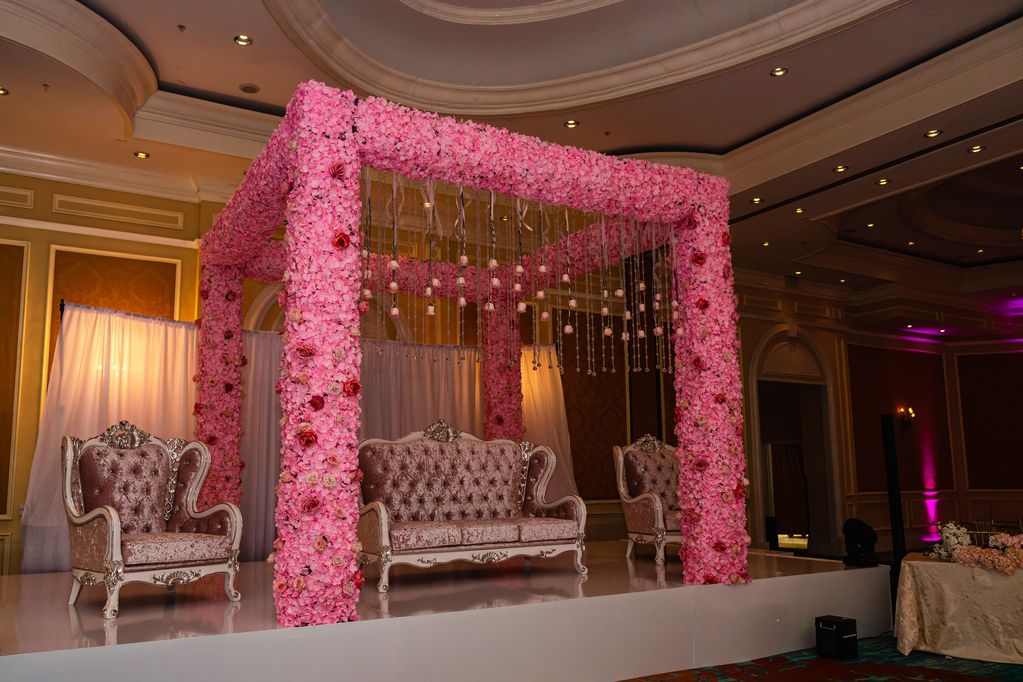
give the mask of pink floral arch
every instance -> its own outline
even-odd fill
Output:
[[[276,519],[278,538],[273,589],[279,622],[287,626],[354,620],[363,577],[358,562],[359,472],[357,450],[360,413],[360,171],[365,166],[612,216],[670,225],[675,283],[680,293],[680,333],[673,337],[684,571],[687,584],[748,582],[742,410],[726,180],[687,169],[618,158],[558,145],[484,125],[413,110],[379,98],[362,98],[312,81],[299,87],[283,120],[202,243],[200,343],[196,437],[209,444],[214,459],[203,497],[207,503],[240,499],[241,369],[243,365],[241,291],[243,278],[284,282],[285,327],[279,391],[283,411],[281,472]],[[508,344],[519,344],[507,325],[488,320],[484,330],[483,378],[487,437],[522,438],[520,374],[505,359]],[[595,266],[581,247],[591,235],[585,229],[547,247],[578,250],[573,276]],[[612,239],[608,249],[621,257],[659,245],[630,234],[623,245]],[[284,242],[269,239],[283,222],[288,225]],[[454,295],[444,283],[437,295]],[[400,272],[413,272],[412,260]]]

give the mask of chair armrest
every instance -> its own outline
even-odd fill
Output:
[[[378,555],[390,552],[389,526],[389,515],[386,507],[381,501],[375,501],[363,506],[360,510],[360,516],[358,524],[358,538],[365,553]]]
[[[191,509],[186,510],[188,518],[195,521],[195,528],[191,532],[228,536],[232,541],[232,547],[237,549],[240,543],[242,527],[242,519],[240,510],[236,505],[229,503],[220,503],[200,513]]]
[[[538,517],[547,517],[571,519],[577,521],[580,533],[585,532],[586,510],[585,504],[581,498],[575,495],[566,495],[552,502],[541,500],[536,500],[531,516]]]
[[[83,515],[68,514],[71,561],[73,568],[84,569],[103,572],[108,564],[122,561],[121,548],[121,524],[118,511],[109,505],[94,509]]]
[[[628,531],[633,533],[656,534],[657,530],[664,531],[665,525],[662,503],[659,497],[653,493],[649,492],[633,497],[625,495],[621,495],[621,501]]]

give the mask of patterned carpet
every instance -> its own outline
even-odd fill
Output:
[[[909,656],[900,655],[891,636],[859,640],[859,657],[848,662],[818,657],[813,649],[799,651],[747,662],[653,675],[636,679],[630,682],[759,682],[767,680],[781,680],[797,682],[825,682],[855,680],[866,682],[883,682],[908,680],[922,682],[976,682],[980,680],[993,680],[1009,682],[1023,682],[1023,666],[959,659],[915,651]]]

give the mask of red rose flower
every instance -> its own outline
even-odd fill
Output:
[[[709,466],[708,460],[702,458],[696,460],[694,464],[695,468],[699,471],[705,471]]]
[[[734,497],[740,499],[744,498],[746,494],[746,486],[739,482],[735,487],[733,491]]]
[[[710,574],[704,575],[704,584],[709,584],[711,585],[716,584],[719,582],[717,578]]]
[[[350,379],[344,383],[343,389],[346,395],[354,396],[360,393],[362,387],[360,381],[357,379]]]
[[[298,356],[304,359],[309,359],[316,355],[316,349],[311,346],[303,344],[298,346],[295,351]]]
[[[701,266],[705,263],[707,258],[705,254],[701,252],[697,252],[692,255],[691,261],[696,265]]]
[[[704,298],[700,298],[697,303],[697,307],[701,310],[706,310],[710,305],[709,301]]]
[[[325,405],[325,401],[323,397],[319,395],[314,395],[309,399],[309,404],[314,410],[318,411],[322,409]]]
[[[503,425],[504,421],[504,419],[502,415],[499,414],[495,416],[494,420],[497,425]]]
[[[330,167],[329,172],[332,178],[339,178],[343,176],[345,172],[346,163],[341,162],[337,162]]]
[[[231,301],[235,300],[236,296],[235,292],[231,291],[230,291],[225,294],[225,300],[230,301]]]
[[[692,362],[693,367],[698,370],[702,370],[704,367],[704,362],[701,357],[695,357]]]
[[[202,300],[206,300],[208,297],[209,293],[208,289],[205,289],[205,288],[200,290],[199,295]]]
[[[198,402],[196,402],[193,406],[193,415],[197,415],[201,412],[202,408],[202,404]]]
[[[196,327],[197,328],[201,329],[202,325],[202,318],[200,317],[195,319],[194,323]]]
[[[364,474],[361,469],[357,468],[353,476],[353,483],[360,483],[363,479]]]
[[[287,587],[286,581],[282,580],[276,580],[273,584],[273,592],[281,593],[285,591]]]
[[[724,394],[719,393],[715,397],[715,402],[719,404],[722,404],[726,402],[726,398]]]
[[[309,496],[302,501],[301,508],[302,513],[307,514],[312,514],[318,510],[321,504],[319,498],[315,496]]]
[[[273,546],[274,550],[278,550],[282,549],[284,545],[284,541],[280,538],[276,538],[273,543]]]
[[[240,461],[239,464],[239,469],[244,469],[247,465],[248,464],[244,461]]]
[[[223,386],[225,393],[230,393],[233,391],[234,387],[232,383],[226,382],[225,382]]]
[[[229,340],[233,338],[234,334],[232,330],[228,330],[224,332],[224,336],[225,340]]]
[[[217,444],[218,440],[218,436],[210,434],[205,440],[206,444],[211,446]]]
[[[730,235],[728,232],[724,232],[723,234],[722,232],[722,245],[727,246],[729,245],[731,240]]]
[[[353,581],[356,589],[361,589],[364,583],[364,575],[362,569],[356,571],[353,577]]]
[[[299,441],[302,446],[307,447],[314,445],[317,441],[317,434],[312,429],[303,429],[298,432],[297,436]]]
[[[727,546],[723,541],[718,541],[714,543],[713,548],[716,552],[722,553],[727,550]]]
[[[243,354],[240,359],[240,363],[239,366],[243,367],[247,365],[248,363],[247,357]]]
[[[351,241],[349,236],[345,233],[340,231],[335,233],[332,240],[332,245],[336,248],[341,250],[346,249],[350,246]]]
[[[682,421],[684,414],[684,410],[680,407],[676,407],[674,412],[675,418],[675,422],[677,423]]]

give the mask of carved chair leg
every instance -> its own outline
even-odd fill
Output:
[[[386,593],[389,589],[389,575],[390,563],[381,563],[380,576],[377,588],[379,593]]]
[[[107,585],[107,599],[102,611],[102,617],[105,619],[113,619],[117,617],[119,605],[119,592],[123,584],[120,580],[112,587]]]
[[[72,585],[68,602],[68,605],[71,606],[75,605],[80,593],[82,586],[82,584],[76,576],[72,576]]]
[[[655,540],[656,557],[655,561],[657,566],[663,566],[665,563],[665,541],[663,537],[660,537]]]
[[[588,575],[588,569],[583,562],[583,557],[584,547],[578,547],[574,552],[574,565],[576,570],[579,575]]]
[[[628,539],[628,543],[625,555],[627,559],[634,556],[635,546],[635,541],[631,537]]]
[[[229,601],[235,602],[240,601],[241,597],[240,592],[236,589],[234,584],[237,571],[233,570],[229,570],[225,572],[224,582],[225,592]]]

